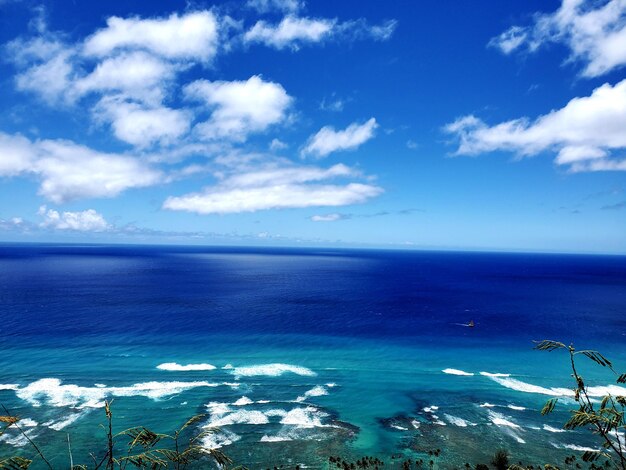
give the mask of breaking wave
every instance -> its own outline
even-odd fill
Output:
[[[137,396],[143,396],[155,400],[180,393],[198,387],[215,387],[226,385],[235,388],[239,384],[227,383],[213,383],[204,381],[186,382],[173,381],[169,382],[150,382],[140,383],[129,386],[115,387],[99,386],[89,387],[72,384],[63,384],[58,378],[45,378],[36,381],[24,387],[16,389],[16,395],[33,406],[38,407],[44,403],[56,407],[99,408],[104,406],[104,400],[110,396],[122,397]]]
[[[465,372],[465,371],[457,369],[449,368],[442,370],[443,373],[452,375],[465,376],[472,376],[475,374],[473,373]]]
[[[184,365],[173,362],[171,363],[163,363],[158,365],[157,369],[169,371],[207,371],[216,369],[217,368],[213,365],[205,363],[195,364],[190,364]]]
[[[302,376],[316,376],[317,374],[313,371],[307,368],[288,364],[276,363],[265,364],[249,366],[233,367],[229,367],[225,366],[224,369],[231,371],[232,374],[236,376],[268,376],[273,377],[280,376],[286,373],[291,373]]]

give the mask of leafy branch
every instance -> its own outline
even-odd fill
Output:
[[[603,397],[598,408],[590,397],[588,388],[583,378],[579,373],[576,364],[576,356],[583,355],[598,365],[608,369],[617,376],[616,383],[626,383],[626,374],[619,375],[614,369],[612,362],[596,350],[585,350],[577,351],[572,344],[567,346],[563,343],[550,340],[543,340],[536,343],[535,349],[550,352],[563,349],[569,353],[571,372],[577,386],[573,389],[574,399],[578,405],[578,409],[572,410],[570,419],[564,424],[564,428],[569,430],[584,427],[590,428],[593,432],[601,437],[603,448],[607,451],[586,451],[582,457],[585,462],[592,462],[601,456],[605,456],[614,462],[621,470],[626,470],[626,445],[624,433],[626,429],[625,415],[626,397],[622,396],[612,396],[609,392]],[[541,412],[544,415],[552,412],[555,408],[558,399],[553,398],[547,401]]]

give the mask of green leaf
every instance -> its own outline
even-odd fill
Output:
[[[541,414],[544,415],[551,413],[553,411],[558,400],[557,398],[552,398],[547,401],[541,411]]]
[[[606,406],[608,403],[610,399],[610,396],[608,395],[604,397],[603,398],[600,405],[600,410],[605,410]]]
[[[15,470],[27,470],[32,462],[33,461],[28,459],[20,457],[12,457],[6,459],[0,460],[0,469]]]
[[[586,462],[592,462],[598,459],[602,454],[601,452],[597,451],[585,451],[582,456],[582,460]]]
[[[180,429],[179,431],[181,431],[188,427],[193,425],[200,421],[206,417],[206,414],[198,414],[189,419]]]
[[[612,369],[612,363],[605,357],[600,353],[596,351],[588,350],[580,351],[577,354],[579,353],[584,355],[598,364],[604,367],[608,367]]]
[[[533,349],[548,351],[552,351],[558,349],[564,349],[567,347],[562,343],[550,340],[543,340],[541,341],[535,341],[536,345]]]
[[[167,461],[161,458],[154,452],[149,451],[140,454],[123,457],[119,459],[119,463],[130,463],[136,467],[140,468],[144,468],[159,469],[167,467]]]
[[[149,449],[153,447],[164,437],[164,435],[155,433],[144,427],[140,426],[140,427],[131,428],[121,432],[117,435],[126,435],[130,437],[129,448],[133,448],[138,445],[140,445],[145,449]]]

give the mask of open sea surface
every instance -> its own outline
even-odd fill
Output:
[[[204,446],[219,448],[237,463],[256,469],[284,465],[324,469],[331,454],[354,459],[368,454],[399,462],[404,458],[431,460],[428,450],[441,449],[436,468],[460,468],[466,463],[488,463],[496,449],[507,448],[514,462],[560,464],[565,456],[600,446],[588,432],[561,430],[573,401],[568,397],[573,386],[566,353],[533,351],[533,340],[552,339],[602,351],[621,372],[626,371],[626,257],[562,255],[298,249],[27,245],[4,245],[0,247],[0,403],[22,419],[22,427],[59,469],[69,467],[68,433],[75,463],[91,464],[90,452],[100,459],[105,453],[103,401],[112,398],[114,432],[141,424],[159,432],[171,432],[193,414],[206,414],[193,431],[216,427],[220,430],[203,438]],[[614,376],[582,358],[580,364],[593,394],[626,392],[615,385]],[[0,437],[0,457],[19,453],[32,457],[32,449],[22,435],[10,430]],[[561,397],[555,413],[545,417],[539,414],[546,399]],[[39,459],[32,468],[45,468]],[[464,326],[473,319],[475,328]]]

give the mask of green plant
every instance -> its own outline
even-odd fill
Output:
[[[621,384],[626,383],[626,374],[619,374],[615,371],[611,362],[598,351],[590,350],[583,350],[577,351],[573,346],[550,340],[544,340],[536,343],[535,349],[551,352],[557,350],[566,350],[569,354],[572,375],[575,381],[574,398],[579,407],[571,411],[571,418],[564,424],[564,429],[589,428],[596,434],[600,436],[604,451],[586,451],[581,458],[586,462],[593,462],[603,456],[612,462],[619,468],[626,470],[626,439],[624,434],[626,427],[624,416],[626,405],[626,396],[614,396],[607,392],[598,405],[590,398],[587,386],[583,378],[579,373],[576,366],[576,358],[581,354],[601,366],[608,369],[616,375],[616,383]],[[544,415],[552,412],[558,401],[557,397],[547,401],[541,412]]]
[[[111,402],[105,401],[106,426],[102,426],[106,433],[106,451],[103,457],[98,461],[92,453],[93,469],[97,470],[103,467],[107,470],[126,470],[128,465],[139,468],[164,469],[171,466],[177,470],[183,470],[190,464],[206,458],[211,459],[223,469],[233,462],[223,453],[216,449],[209,449],[200,445],[201,439],[209,434],[216,432],[218,428],[209,428],[197,433],[193,433],[193,425],[199,422],[205,415],[196,415],[188,420],[172,434],[158,434],[143,426],[130,428],[116,434],[113,433],[113,414],[111,408]],[[0,431],[0,436],[10,427],[15,427],[34,449],[50,470],[54,469],[35,442],[19,426],[20,417],[12,416],[3,405],[6,416],[0,416],[0,421],[4,426]],[[27,470],[33,461],[24,457],[14,456],[0,459],[0,470]],[[124,437],[128,439],[126,455],[119,456],[115,455],[116,441]],[[88,470],[88,465],[74,465],[68,434],[68,446],[71,470]],[[237,467],[231,470],[247,470],[243,467]],[[160,445],[169,442],[170,446]]]
[[[507,451],[502,449],[495,452],[491,462],[494,467],[498,470],[505,470],[509,468],[509,460]]]

